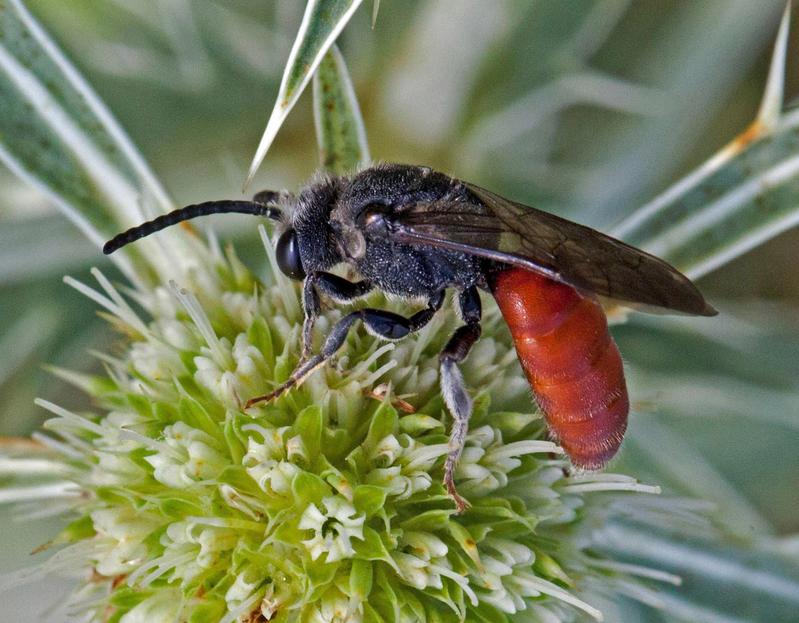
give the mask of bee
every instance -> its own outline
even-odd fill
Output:
[[[559,442],[575,467],[594,470],[603,467],[619,450],[627,425],[629,401],[621,355],[611,336],[599,296],[630,304],[710,317],[717,313],[688,278],[664,261],[595,230],[505,198],[483,188],[419,165],[379,164],[349,176],[331,176],[315,179],[296,194],[263,190],[250,201],[212,201],[182,208],[120,234],[104,245],[104,254],[176,223],[208,214],[237,212],[265,217],[279,222],[276,254],[279,270],[292,279],[301,280],[304,311],[302,359],[287,381],[270,393],[248,399],[245,408],[277,398],[324,365],[341,348],[350,329],[360,321],[370,333],[387,340],[399,340],[423,328],[442,307],[447,289],[455,289],[462,322],[440,353],[440,388],[453,421],[443,480],[460,513],[469,505],[456,491],[454,472],[464,444],[473,405],[458,367],[481,335],[481,289],[492,294],[509,328],[523,370],[553,438]],[[344,315],[329,332],[319,352],[312,353],[312,329],[322,309],[322,295],[337,303],[352,302],[375,289],[404,298],[423,299],[426,307],[407,317],[383,309],[361,308]],[[328,271],[342,263],[354,268],[361,280],[350,281]]]

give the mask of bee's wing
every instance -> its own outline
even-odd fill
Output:
[[[556,280],[617,300],[664,308],[695,315],[715,315],[716,311],[706,301],[691,281],[663,260],[592,229],[539,210],[508,200],[482,188],[466,183],[466,187],[478,201],[450,200],[416,203],[397,210],[392,218],[392,237],[400,242],[451,249],[536,271]]]

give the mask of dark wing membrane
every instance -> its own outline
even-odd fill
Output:
[[[466,183],[465,187],[479,201],[443,200],[406,206],[394,213],[392,236],[399,241],[411,244],[428,245],[460,251],[532,270],[581,289],[619,300],[664,308],[695,315],[715,315],[716,311],[708,304],[690,280],[663,260],[592,229],[539,210],[508,200],[482,188]]]

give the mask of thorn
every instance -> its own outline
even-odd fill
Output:
[[[767,131],[774,130],[782,114],[784,89],[786,59],[790,18],[791,1],[789,0],[786,4],[775,43],[768,76],[764,93],[755,123],[761,125]]]
[[[253,160],[251,164],[248,172],[241,189],[241,193],[246,193],[248,188],[251,184],[255,174],[257,170],[260,165],[260,160],[258,160],[258,156],[256,155]]]
[[[371,26],[372,30],[374,30],[380,6],[380,0],[373,0],[373,7],[371,19]]]
[[[741,153],[750,145],[768,133],[773,127],[766,126],[759,117],[742,132],[733,139],[723,150],[728,159]]]

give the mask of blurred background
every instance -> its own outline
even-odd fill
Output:
[[[601,229],[608,229],[713,154],[749,124],[757,111],[782,10],[782,0],[538,0],[534,2],[507,0],[383,0],[374,30],[367,1],[339,39],[362,106],[373,159],[427,164],[517,199]],[[712,499],[739,540],[755,534],[785,537],[799,530],[799,273],[796,269],[799,231],[789,231],[700,280],[700,287],[723,314],[713,321],[643,315],[613,330],[631,367],[631,393],[638,402],[618,468],[666,485],[667,490]],[[304,2],[245,0],[28,0],[27,5],[65,50],[133,138],[179,206],[212,198],[236,198],[275,97],[285,61],[302,16]],[[65,273],[82,279],[94,264],[112,272],[109,262],[41,196],[0,168],[0,433],[25,436],[40,424],[45,414],[32,403],[37,396],[74,408],[86,407],[86,399],[43,369],[44,362],[81,371],[98,367],[88,350],[109,348],[114,340],[92,302],[61,283]],[[317,158],[309,89],[284,126],[251,188],[296,188],[316,170]],[[212,218],[211,225],[222,239],[232,239],[249,265],[261,271],[264,261],[252,218]],[[787,66],[786,105],[799,94],[799,20],[794,18]]]

